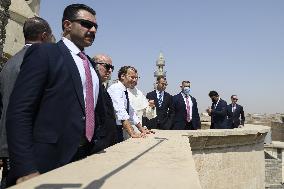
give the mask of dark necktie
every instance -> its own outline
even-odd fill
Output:
[[[124,90],[127,102],[127,106],[126,110],[129,115],[129,102],[128,91],[126,90],[125,92]]]
[[[160,108],[162,105],[162,92],[159,92],[158,105]]]
[[[79,55],[82,60],[83,60],[83,64],[85,72],[86,79],[85,83],[86,87],[85,106],[86,122],[86,126],[85,131],[86,137],[90,142],[94,134],[95,122],[94,104],[93,85],[91,71],[89,65],[89,61],[85,54],[81,52],[80,51]]]

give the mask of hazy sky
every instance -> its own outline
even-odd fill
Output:
[[[58,41],[62,32],[61,25],[62,13],[66,6],[73,3],[85,3],[96,10],[99,27],[94,44],[86,50],[88,55],[93,56],[98,53],[107,53],[112,57],[115,68],[112,78],[117,78],[117,70],[124,65],[131,65],[137,68],[140,76],[139,87],[145,94],[153,89],[155,64],[160,52],[164,54],[166,61],[166,66],[168,85],[167,91],[172,94],[177,94],[180,90],[180,84],[183,79],[191,81],[192,95],[197,98],[199,112],[204,112],[211,103],[208,94],[210,90],[215,90],[229,103],[231,94],[237,94],[239,98],[239,104],[243,105],[246,113],[284,113],[283,99],[284,95],[283,83],[284,79],[284,0],[168,0],[76,0],[41,0],[40,16],[47,20],[50,24]]]

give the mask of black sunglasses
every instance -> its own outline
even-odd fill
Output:
[[[237,101],[239,99],[235,98],[232,98],[232,99]]]
[[[92,29],[90,28],[95,27],[96,31],[98,28],[98,27],[97,23],[92,22],[88,20],[82,19],[74,19],[76,20],[71,20],[72,22],[76,22],[80,23],[80,25],[88,29]]]
[[[106,70],[109,71],[111,68],[113,72],[114,69],[114,66],[110,64],[104,63],[96,63],[102,65],[103,65]]]

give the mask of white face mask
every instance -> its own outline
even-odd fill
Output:
[[[190,87],[184,87],[182,92],[186,95],[189,95],[190,93]]]

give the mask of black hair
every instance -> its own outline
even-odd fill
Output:
[[[162,79],[166,80],[166,77],[162,75],[161,75],[157,76],[156,82],[157,81],[158,82]]]
[[[81,10],[85,10],[89,12],[93,15],[95,16],[96,14],[95,10],[94,10],[90,7],[84,4],[70,4],[72,5],[68,5],[64,10],[62,21],[62,30],[64,30],[64,26],[63,23],[66,19],[67,20],[71,21],[77,19],[77,13]]]
[[[120,80],[122,75],[126,75],[128,70],[130,69],[134,71],[136,74],[137,72],[137,71],[134,67],[130,66],[124,66],[120,68],[118,72],[118,79]]]
[[[45,32],[51,35],[52,32],[50,27],[47,21],[39,17],[31,17],[33,18],[28,18],[25,22],[23,28],[24,37],[26,41],[33,41],[37,40],[39,35]]]
[[[217,92],[215,91],[210,91],[209,93],[209,97],[218,96],[219,96]]]

